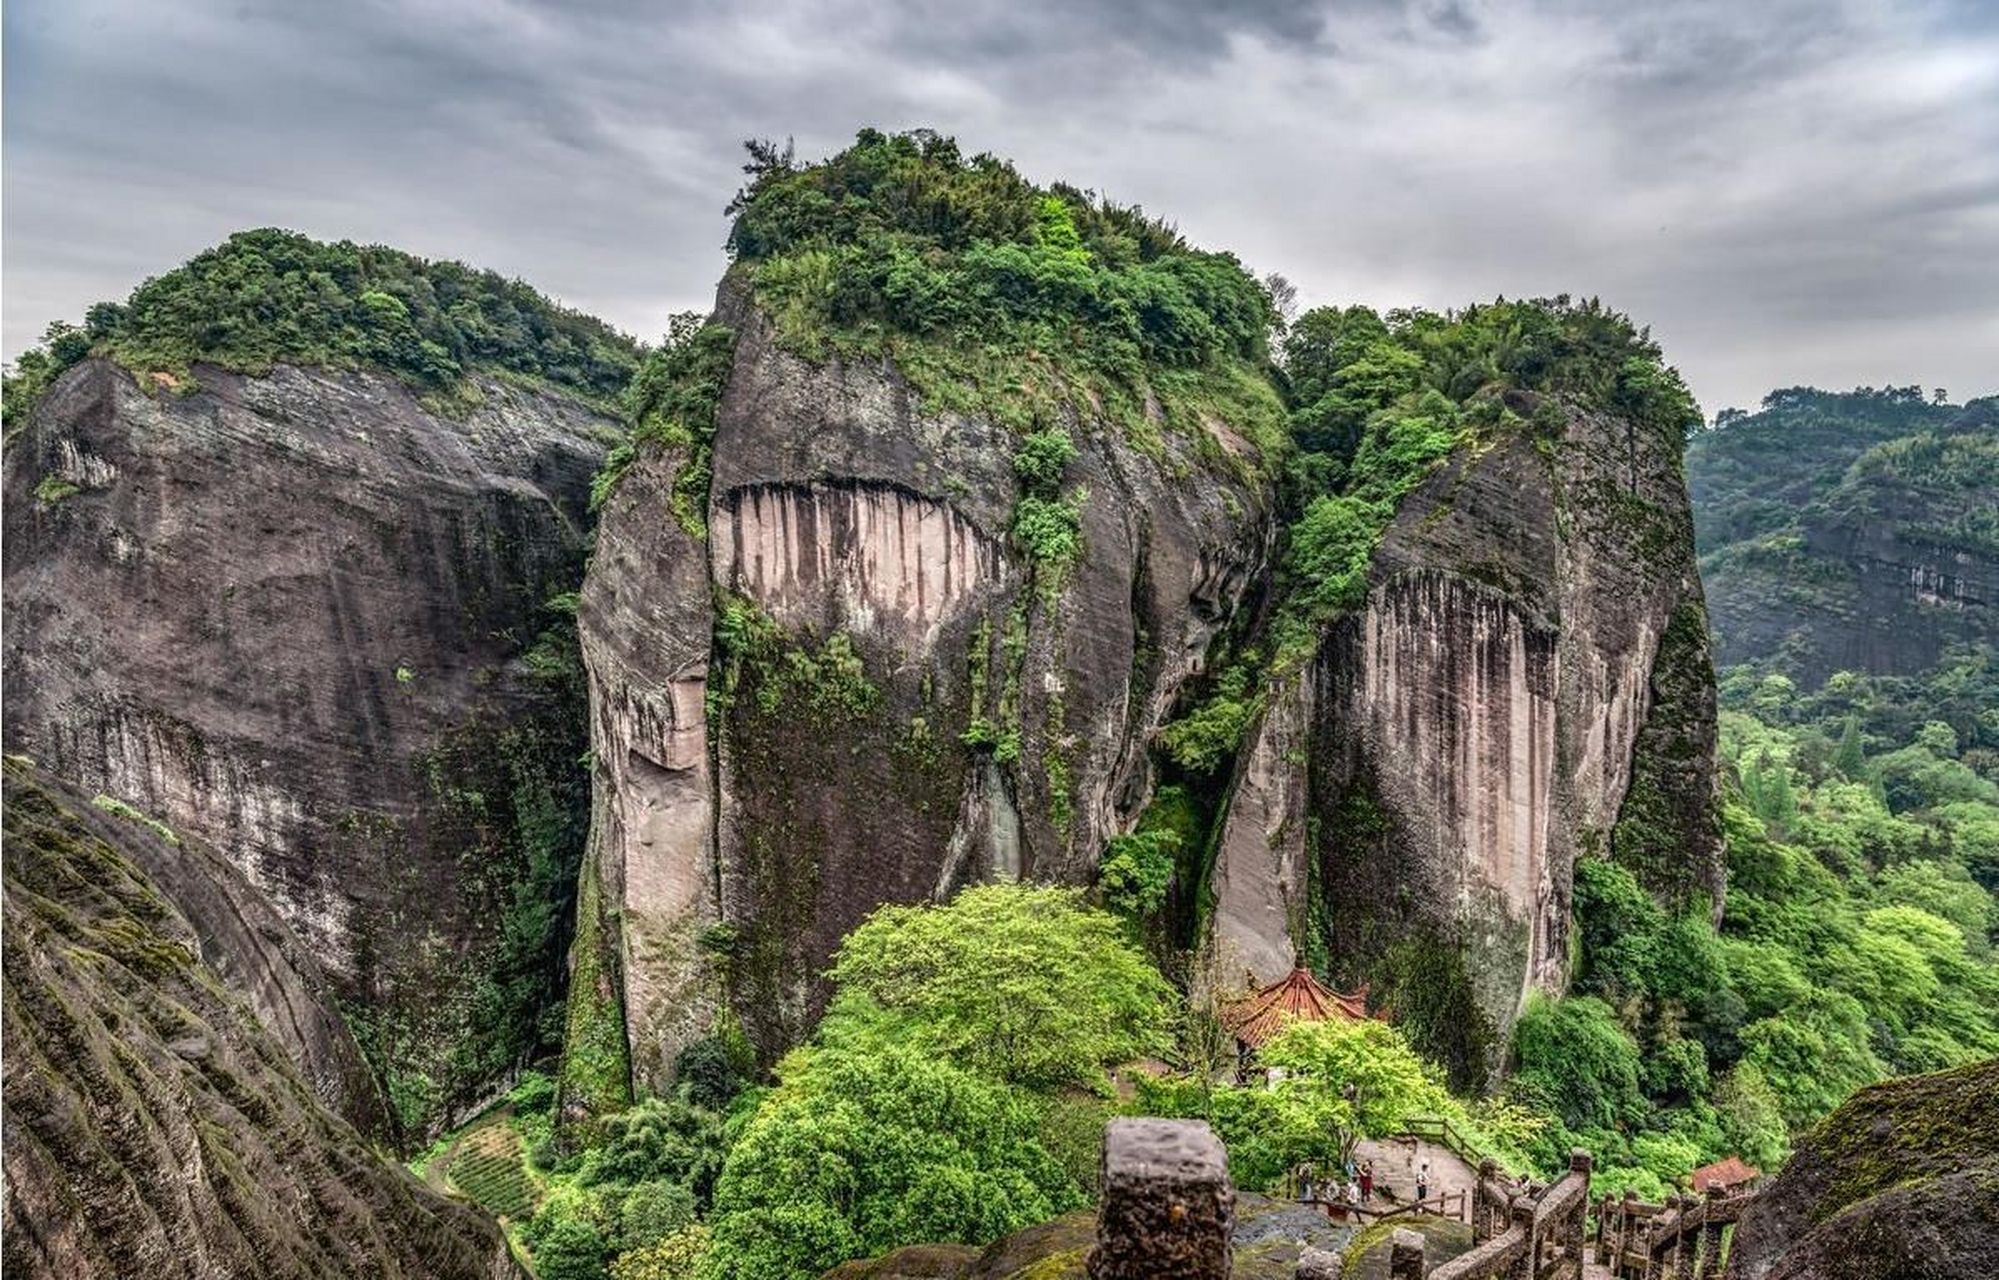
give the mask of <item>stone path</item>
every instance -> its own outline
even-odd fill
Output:
[[[1421,1160],[1428,1159],[1430,1168],[1429,1198],[1464,1193],[1468,1198],[1477,1183],[1477,1171],[1447,1148],[1422,1139],[1410,1138],[1364,1139],[1356,1145],[1356,1166],[1372,1160],[1378,1208],[1383,1188],[1393,1193],[1391,1204],[1407,1204],[1415,1199],[1416,1174]]]

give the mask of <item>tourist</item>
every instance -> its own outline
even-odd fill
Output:
[[[1371,1201],[1373,1191],[1374,1175],[1371,1160],[1362,1164],[1359,1181],[1361,1199],[1363,1203]]]
[[[1416,1200],[1419,1205],[1427,1198],[1430,1180],[1430,1161],[1426,1158],[1420,1162],[1416,1179]]]

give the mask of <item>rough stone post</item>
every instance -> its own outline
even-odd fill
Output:
[[[1091,1280],[1222,1280],[1230,1272],[1234,1198],[1222,1144],[1205,1122],[1148,1118],[1120,1118],[1107,1125],[1102,1157],[1098,1239],[1086,1265]]]
[[[1535,1237],[1533,1221],[1535,1206],[1531,1197],[1523,1195],[1514,1198],[1510,1205],[1510,1229],[1518,1228],[1525,1238],[1525,1248],[1508,1270],[1505,1280],[1534,1280],[1538,1258],[1539,1242]]]
[[[1695,1277],[1719,1277],[1721,1273],[1720,1254],[1725,1223],[1719,1220],[1715,1212],[1716,1206],[1727,1196],[1727,1188],[1711,1183],[1706,1189],[1706,1200],[1698,1258],[1695,1264]]]
[[[1423,1280],[1425,1267],[1425,1244],[1423,1236],[1414,1231],[1399,1227],[1391,1235],[1389,1274],[1390,1280]]]
[[[1633,1250],[1638,1238],[1636,1234],[1640,1220],[1634,1209],[1638,1202],[1635,1191],[1626,1187],[1619,1212],[1618,1233],[1612,1264],[1614,1274],[1622,1275],[1624,1266],[1623,1256]]]
[[[1674,1233],[1665,1275],[1673,1280],[1681,1280],[1684,1276],[1683,1263],[1686,1235],[1683,1229],[1691,1204],[1691,1198],[1677,1195],[1669,1198],[1668,1203],[1674,1214]]]
[[[1305,1248],[1300,1256],[1294,1274],[1294,1280],[1341,1280],[1344,1259],[1341,1254],[1315,1248]]]
[[[1570,1163],[1570,1174],[1580,1179],[1581,1185],[1565,1228],[1562,1244],[1565,1256],[1575,1260],[1579,1273],[1588,1256],[1587,1225],[1591,1173],[1594,1159],[1586,1149],[1572,1148]]]
[[[1472,1221],[1474,1241],[1482,1243],[1498,1233],[1498,1220],[1504,1206],[1494,1203],[1488,1193],[1488,1186],[1496,1183],[1499,1175],[1499,1165],[1495,1158],[1487,1157],[1480,1161],[1473,1196]]]

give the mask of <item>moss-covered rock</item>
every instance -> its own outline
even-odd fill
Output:
[[[1745,1280],[1968,1280],[1999,1274],[1999,1059],[1945,1072],[1891,1081],[1856,1092],[1801,1142],[1781,1173],[1762,1190],[1736,1232],[1732,1269]]]
[[[497,1227],[477,1211],[435,1196],[373,1149],[355,1128],[329,1110],[300,1056],[299,1029],[322,1012],[276,968],[250,974],[224,919],[209,914],[217,899],[234,900],[227,867],[193,844],[169,845],[140,824],[95,809],[26,766],[9,761],[5,780],[5,1145],[4,1266],[10,1275],[86,1280],[123,1278],[424,1277],[502,1280],[520,1274]],[[285,997],[260,1017],[238,989]],[[263,924],[267,946],[284,928],[272,918]]]

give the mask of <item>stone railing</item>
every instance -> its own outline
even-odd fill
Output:
[[[1569,1173],[1540,1191],[1513,1187],[1499,1176],[1496,1164],[1487,1159],[1481,1165],[1472,1218],[1475,1245],[1471,1250],[1427,1273],[1431,1280],[1580,1280],[1586,1256],[1591,1158],[1586,1151],[1572,1151]]]
[[[1730,1196],[1722,1188],[1711,1186],[1704,1197],[1675,1196],[1662,1205],[1642,1203],[1629,1192],[1621,1199],[1605,1198],[1597,1209],[1596,1259],[1622,1280],[1712,1280],[1723,1275],[1725,1233],[1757,1197],[1753,1191]]]

